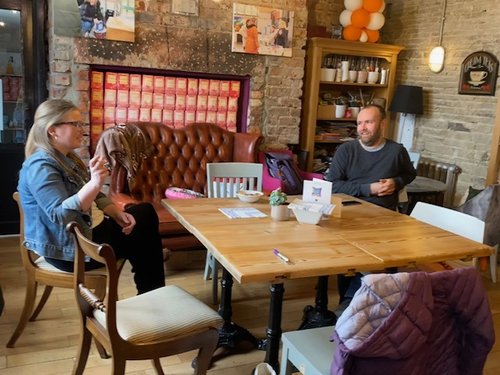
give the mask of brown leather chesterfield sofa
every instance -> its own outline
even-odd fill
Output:
[[[187,188],[206,195],[206,164],[216,162],[258,162],[257,149],[261,141],[260,135],[228,132],[214,124],[201,123],[188,125],[184,128],[173,129],[158,123],[132,123],[125,125],[118,125],[103,131],[95,152],[106,157],[112,168],[109,195],[114,202],[121,207],[143,201],[153,203],[159,217],[163,246],[171,250],[185,250],[204,248],[161,204],[161,199],[165,198],[165,190],[169,187]]]

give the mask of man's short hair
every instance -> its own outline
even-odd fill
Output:
[[[386,119],[387,115],[385,109],[381,106],[377,104],[369,104],[362,108],[365,109],[372,108],[376,108],[378,111],[380,116],[380,120],[382,120]]]

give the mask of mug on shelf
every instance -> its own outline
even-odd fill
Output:
[[[358,73],[356,70],[350,70],[349,73],[349,81],[352,82],[356,82]]]
[[[360,111],[360,107],[356,106],[353,106],[348,108],[349,109],[351,114],[351,118],[352,118],[356,119]]]
[[[335,105],[335,118],[344,118],[346,113],[347,106],[345,104],[343,105]]]
[[[321,81],[326,81],[333,82],[335,79],[336,69],[328,68],[321,68],[321,73],[320,77]]]
[[[366,83],[367,81],[368,75],[368,71],[364,70],[359,70],[357,76],[357,82],[360,83]]]
[[[379,72],[375,71],[371,71],[369,72],[368,73],[368,83],[371,84],[376,84],[378,80],[379,76]]]

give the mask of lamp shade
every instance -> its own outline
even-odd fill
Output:
[[[395,91],[389,110],[392,112],[396,112],[414,114],[423,114],[423,94],[422,87],[418,86],[402,85],[398,85]]]

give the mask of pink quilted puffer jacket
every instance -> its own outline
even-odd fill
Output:
[[[331,368],[331,375],[350,374],[370,375],[374,374],[437,375],[447,374],[480,375],[487,357],[495,341],[492,317],[484,287],[480,278],[474,268],[463,268],[450,271],[427,273],[423,272],[388,274],[374,274],[363,277],[362,285],[349,306],[338,320],[332,337],[337,344]]]

